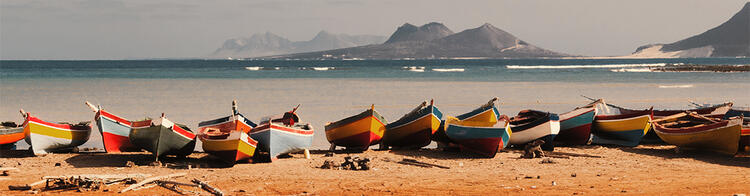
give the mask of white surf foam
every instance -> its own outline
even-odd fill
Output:
[[[333,70],[336,68],[334,67],[312,67],[313,70],[318,71],[324,71]]]
[[[691,84],[687,84],[685,85],[659,85],[658,88],[691,88],[695,86]]]
[[[616,72],[651,72],[653,71],[649,68],[622,68],[620,69],[612,69],[609,71]]]
[[[592,68],[612,68],[635,67],[659,67],[666,66],[666,63],[654,63],[652,64],[617,64],[595,65],[507,65],[506,68],[509,69],[571,69]]]
[[[433,69],[432,70],[432,71],[443,72],[463,72],[466,70],[463,68],[435,68]]]
[[[403,69],[414,72],[423,72],[425,71],[425,67],[421,66],[408,66],[402,67]]]
[[[264,67],[259,67],[255,66],[257,67],[245,67],[246,70],[256,71],[259,70],[260,70]]]

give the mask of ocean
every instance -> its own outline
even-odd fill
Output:
[[[534,109],[562,113],[589,102],[580,95],[604,99],[613,104],[631,108],[677,109],[691,107],[690,102],[706,104],[734,101],[736,106],[750,106],[750,73],[679,72],[651,72],[646,68],[675,64],[694,64],[727,65],[750,64],[750,58],[689,58],[685,59],[506,59],[484,60],[330,60],[314,61],[292,60],[111,60],[89,61],[0,61],[0,120],[22,122],[18,109],[22,109],[44,120],[73,122],[93,120],[94,113],[84,105],[84,100],[100,105],[112,113],[133,120],[149,117],[155,118],[164,113],[171,120],[196,129],[198,122],[217,118],[231,114],[231,100],[238,100],[240,112],[255,122],[262,117],[285,112],[301,103],[299,111],[302,121],[311,122],[315,129],[314,148],[327,148],[323,125],[327,122],[334,121],[362,112],[372,104],[390,121],[394,121],[424,100],[434,99],[436,104],[446,115],[458,115],[477,107],[493,97],[500,97],[500,113],[511,116],[523,109]],[[101,137],[95,127],[91,140],[83,146],[101,147]],[[19,142],[19,147],[28,146],[23,142]]]

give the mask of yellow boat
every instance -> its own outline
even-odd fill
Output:
[[[374,105],[372,105],[370,109],[356,115],[334,122],[330,122],[325,125],[325,131],[327,140],[332,144],[331,148],[332,150],[337,146],[342,146],[355,149],[366,149],[370,146],[380,142],[386,129],[385,126],[387,122],[384,117],[374,110]]]
[[[734,117],[727,120],[722,120],[718,118],[710,118],[698,115],[697,113],[680,113],[657,120],[652,121],[653,129],[661,139],[668,143],[682,147],[694,148],[708,150],[733,155],[737,153],[740,139],[743,119],[739,117]]]
[[[426,101],[398,120],[387,125],[381,143],[381,148],[385,149],[389,146],[404,147],[423,147],[429,145],[431,141],[430,138],[433,133],[437,130],[441,122],[442,114],[437,107],[434,106],[434,102],[432,100],[428,106]]]

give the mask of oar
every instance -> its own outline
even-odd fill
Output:
[[[232,110],[234,115],[238,114],[239,113],[238,109],[237,102],[236,100],[233,100],[232,105]]]
[[[701,107],[705,107],[703,105],[696,103],[690,100],[688,102],[695,106],[699,108]]]
[[[19,111],[24,119],[25,118],[27,117],[27,113],[22,109],[19,110]]]
[[[298,108],[299,108],[301,104],[298,104],[291,112],[291,113],[295,113]]]
[[[580,95],[580,96],[590,100],[591,101],[597,101],[597,99],[595,99],[588,97],[584,95]]]
[[[100,109],[94,106],[94,105],[87,101],[85,101],[85,104],[94,112],[98,112],[99,110]]]

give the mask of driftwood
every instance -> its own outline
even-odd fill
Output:
[[[547,152],[547,154],[556,155],[566,156],[575,157],[580,157],[597,158],[604,158],[603,156],[595,155],[584,154],[578,153],[562,152],[554,151],[550,151],[552,152]],[[557,158],[559,157],[554,157]],[[552,157],[551,155],[550,157]]]
[[[120,191],[120,193],[123,193],[128,191],[133,190],[138,187],[142,186],[146,184],[151,183],[158,180],[170,178],[174,177],[178,177],[186,175],[186,173],[177,173],[173,174],[167,175],[162,176],[152,177],[144,180],[136,184],[134,184]]]
[[[30,184],[22,185],[9,185],[9,190],[31,190],[32,187],[39,185],[46,182],[48,180],[39,180],[41,181],[37,181]]]
[[[404,158],[402,161],[398,162],[398,163],[410,165],[421,166],[435,167],[443,169],[450,169],[450,167],[434,164],[431,163],[421,162],[414,159],[408,159]]]
[[[217,188],[211,186],[205,182],[201,181],[197,179],[193,179],[192,182],[198,185],[204,190],[205,190],[214,195],[219,196],[223,196],[224,194],[222,191]]]

